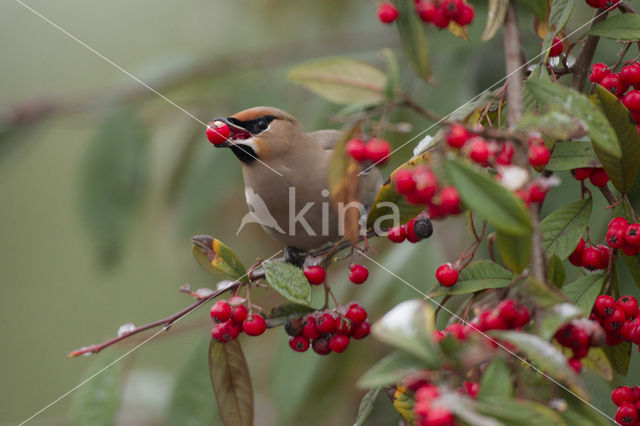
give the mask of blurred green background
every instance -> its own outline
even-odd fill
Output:
[[[129,322],[139,325],[169,315],[192,302],[176,290],[186,282],[194,288],[214,286],[217,281],[197,266],[190,253],[190,236],[210,233],[235,249],[247,265],[280,249],[255,224],[234,235],[246,210],[239,167],[231,153],[210,148],[201,125],[12,0],[0,4],[0,113],[0,265],[1,281],[0,424],[17,424],[80,382],[94,357],[68,360],[68,351],[113,337],[120,325]],[[468,42],[428,28],[432,64],[438,85],[431,88],[414,77],[401,51],[395,29],[378,23],[374,2],[331,0],[312,2],[239,0],[232,2],[198,0],[168,1],[53,2],[32,0],[29,5],[205,122],[256,105],[273,105],[295,114],[308,130],[340,126],[327,118],[339,109],[287,81],[286,70],[303,61],[329,55],[345,55],[383,66],[377,51],[390,46],[400,58],[404,88],[419,102],[443,115],[504,76],[501,38],[479,43],[486,12],[479,1]],[[285,332],[276,328],[259,339],[242,338],[256,392],[256,425],[352,424],[362,392],[355,387],[355,380],[388,349],[371,338],[354,344],[346,354],[321,358],[312,353],[296,354],[287,347]],[[211,324],[204,306],[123,360],[123,400],[118,425],[207,424],[218,421],[205,358]],[[433,270],[442,260],[454,258],[467,240],[462,219],[437,224],[435,237],[421,244],[391,247],[386,241],[376,242],[379,261],[424,291],[431,287]],[[342,301],[358,298],[374,319],[400,300],[420,296],[372,264],[372,279],[356,291],[347,281],[344,269],[336,268]],[[181,371],[188,375],[189,367],[199,379],[190,389],[210,402],[208,411],[195,413],[189,423],[175,413],[189,410],[178,397],[184,389],[177,378]],[[30,423],[47,425],[68,424],[72,395],[55,404]],[[577,184],[565,175],[563,186],[551,193],[545,212],[578,195]],[[522,32],[528,58],[539,52],[540,41],[532,30],[531,13],[522,11]],[[398,420],[382,396],[370,423],[384,425]],[[393,120],[414,123],[412,135],[430,124],[408,111],[394,113]],[[609,217],[599,197],[593,232],[600,236]],[[580,3],[573,19],[573,28],[591,17],[591,9]],[[602,60],[615,61],[616,45],[612,42],[601,43]],[[256,295],[259,304],[268,308],[279,301],[274,295]],[[142,340],[133,340],[107,351],[120,355]],[[394,164],[410,157],[410,147],[396,154]],[[392,142],[398,146],[409,136],[388,134]],[[637,296],[638,291],[629,279],[622,286]]]

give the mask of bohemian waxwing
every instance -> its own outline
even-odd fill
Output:
[[[248,206],[255,219],[271,237],[281,242],[291,249],[306,251],[337,241],[342,237],[339,224],[338,206],[329,199],[328,176],[328,164],[334,146],[344,133],[336,130],[323,130],[310,133],[304,133],[298,120],[284,111],[270,107],[255,107],[237,113],[225,119],[217,119],[229,125],[230,133],[227,142],[215,146],[230,148],[241,163],[245,186],[245,195]],[[373,168],[359,178],[359,200],[366,208],[370,207],[381,184],[380,172]]]

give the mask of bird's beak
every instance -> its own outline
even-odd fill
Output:
[[[234,142],[246,139],[249,139],[253,137],[251,133],[242,127],[238,125],[233,123],[229,118],[217,118],[213,121],[220,121],[225,123],[229,127],[230,133],[227,141],[221,144],[216,145],[216,147],[229,147],[235,144]]]

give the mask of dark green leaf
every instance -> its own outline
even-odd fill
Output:
[[[402,351],[395,351],[386,356],[379,361],[364,374],[357,382],[358,387],[362,388],[371,389],[396,384],[402,381],[409,373],[421,370],[425,367],[424,363],[417,358]]]
[[[209,367],[211,378],[222,419],[225,426],[253,426],[254,411],[252,386],[247,364],[239,342],[235,340],[223,344],[212,339],[209,349]]]
[[[382,388],[381,387],[369,390],[362,399],[360,403],[357,416],[353,426],[363,426],[368,418],[372,412],[374,408],[374,404],[378,397]]]
[[[502,26],[505,18],[509,3],[509,0],[488,0],[488,8],[487,19],[484,31],[481,37],[481,41],[488,41],[493,37]]]
[[[213,424],[217,416],[217,412],[210,378],[204,373],[208,367],[208,358],[207,354],[209,341],[202,339],[193,349],[178,373],[171,393],[171,397],[168,406],[166,422],[167,426],[208,426]]]
[[[547,279],[550,283],[559,288],[564,284],[566,278],[566,274],[564,266],[562,261],[555,253],[549,259],[547,266]]]
[[[547,58],[548,52],[554,38],[566,25],[571,15],[575,5],[575,0],[554,0],[551,6],[549,17],[549,26],[550,30],[547,34],[544,41],[542,50],[545,54],[543,57],[545,63]]]
[[[290,80],[301,85],[316,94],[332,102],[339,104],[375,104],[384,100],[384,90],[387,78],[383,72],[366,63],[343,57],[328,57],[311,61],[297,66],[290,70],[288,75]]]
[[[579,120],[563,111],[551,109],[542,113],[527,112],[521,119],[517,126],[518,129],[524,131],[536,131],[549,138],[562,141],[576,139],[586,135],[587,131],[582,125]]]
[[[284,324],[288,318],[301,318],[307,314],[315,311],[315,309],[306,305],[295,303],[284,303],[273,307],[267,319],[266,320],[269,327],[273,327]]]
[[[601,37],[624,41],[636,41],[640,40],[640,16],[633,13],[626,13],[610,16],[595,25],[589,30],[588,34]]]
[[[381,51],[381,55],[385,60],[387,67],[387,81],[385,87],[385,94],[388,100],[394,100],[396,93],[400,88],[400,82],[399,67],[396,55],[391,48],[386,48]]]
[[[614,369],[618,373],[622,375],[626,375],[628,371],[631,354],[632,346],[629,342],[623,342],[617,345],[613,346],[604,345],[602,348]]]
[[[583,311],[577,307],[569,303],[561,303],[553,306],[549,309],[541,310],[536,320],[537,334],[544,339],[549,339],[554,336],[556,332],[560,327],[574,319],[583,316]]]
[[[404,51],[409,60],[414,71],[420,78],[428,81],[431,77],[431,71],[429,62],[427,42],[423,24],[415,12],[415,6],[413,0],[394,0],[399,13],[396,23]]]
[[[120,109],[107,116],[100,126],[87,151],[80,180],[81,188],[80,200],[84,219],[95,239],[101,260],[106,267],[117,262],[135,215],[143,198],[148,175],[148,134],[144,126],[132,111],[127,109]]]
[[[639,289],[640,287],[640,255],[628,256],[621,253],[621,256],[632,277]]]
[[[512,277],[512,273],[493,262],[489,260],[476,261],[471,263],[461,271],[456,285],[448,288],[440,286],[434,291],[430,293],[430,297],[436,297],[447,294],[466,294],[490,288],[502,288],[507,286],[511,283]]]
[[[525,111],[534,111],[536,112],[542,109],[539,103],[537,98],[529,89],[526,84],[523,90],[523,106]],[[535,66],[532,70],[527,80],[537,80],[550,81],[550,77],[547,70],[546,65],[540,63]]]
[[[496,418],[502,421],[507,425],[512,426],[528,426],[532,425],[539,426],[562,426],[566,425],[559,413],[548,407],[534,401],[518,400],[512,398],[496,397],[492,397],[482,401],[478,401],[476,408],[480,413]]]
[[[485,400],[491,397],[509,397],[513,395],[512,375],[505,361],[502,357],[495,357],[488,366],[482,376],[480,383],[478,397],[479,400]]]
[[[596,167],[601,165],[596,158],[591,143],[585,142],[577,142],[565,142],[557,143],[554,148],[551,159],[545,168],[551,171],[564,171],[584,167]]]
[[[540,229],[543,239],[543,248],[550,254],[555,254],[562,260],[566,259],[574,250],[578,242],[584,233],[589,222],[592,208],[592,198],[587,198],[567,205],[547,216],[540,224]]]
[[[290,301],[296,303],[309,306],[311,305],[311,292],[310,285],[300,268],[288,263],[280,261],[266,261],[261,264],[265,272],[267,283],[285,298]]]
[[[527,5],[531,11],[535,14],[538,19],[542,21],[546,20],[549,5],[547,0],[521,0],[521,2]]]
[[[467,207],[484,217],[487,221],[498,229],[516,235],[530,235],[532,228],[529,214],[521,200],[485,172],[471,167],[462,161],[455,158],[448,158],[445,163],[446,169],[453,184],[459,191],[461,199]]]
[[[112,352],[106,352],[96,357],[87,374],[88,378],[92,378],[75,392],[71,407],[71,423],[75,426],[109,426],[115,424],[121,398],[121,385],[122,363],[117,361],[117,355]]]
[[[606,146],[594,140],[594,148],[597,155],[615,187],[622,193],[626,193],[632,186],[635,181],[640,164],[640,137],[636,124],[628,110],[617,97],[600,85],[596,83],[595,90],[599,103],[617,136],[615,140],[610,140]],[[613,146],[616,142],[618,146]]]
[[[588,398],[581,381],[574,371],[567,367],[567,361],[564,355],[550,343],[538,336],[522,332],[512,331],[494,331],[487,332],[488,334],[501,340],[505,340],[515,346],[519,352],[523,352],[532,365],[567,386],[575,393],[584,398]]]
[[[529,263],[531,254],[531,235],[513,235],[505,231],[498,230],[496,233],[496,244],[501,258],[506,266],[516,273],[522,272]]]
[[[590,274],[564,286],[562,290],[572,302],[578,306],[587,315],[590,313],[595,300],[601,293],[602,288],[606,279],[606,275],[599,273],[593,273],[595,274]]]
[[[610,381],[613,379],[613,368],[606,354],[602,348],[596,347],[592,347],[589,351],[587,357],[582,359],[582,363],[583,367],[592,371],[604,378],[605,380]]]
[[[569,301],[567,297],[564,294],[554,287],[549,286],[529,276],[522,284],[522,291],[534,300],[536,304],[545,307],[550,307],[558,303],[561,303]]]
[[[246,275],[246,270],[237,255],[227,246],[220,241],[212,237],[205,235],[192,237],[192,254],[199,264],[206,270],[211,273],[222,273],[234,279],[248,282]]]

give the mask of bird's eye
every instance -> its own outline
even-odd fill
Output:
[[[262,118],[257,121],[255,126],[256,128],[259,132],[263,131],[268,127],[269,123],[269,121],[263,118]]]

